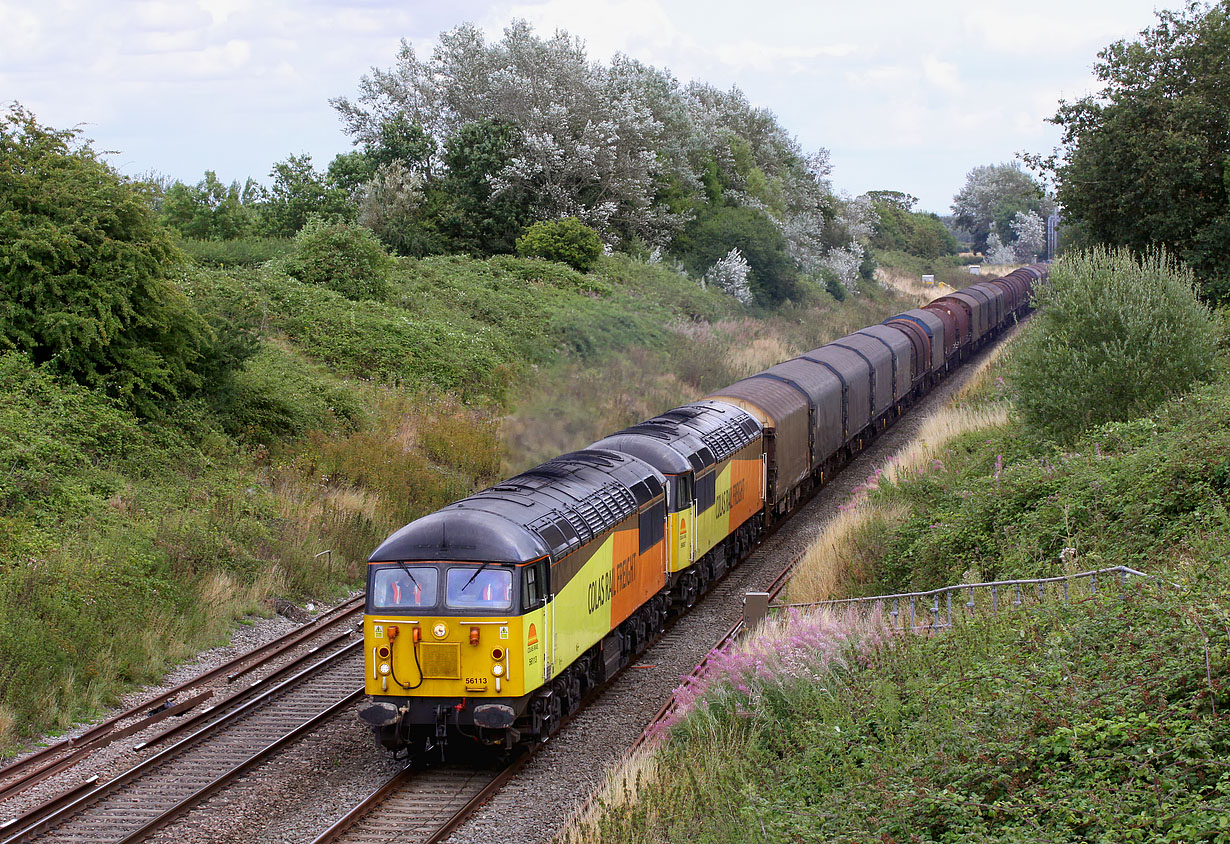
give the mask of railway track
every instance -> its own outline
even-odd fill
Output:
[[[433,844],[443,840],[479,806],[514,777],[521,766],[518,761],[497,772],[488,768],[450,767],[420,771],[407,769],[398,773],[314,840],[313,844],[384,844],[395,839]]]
[[[361,674],[361,642],[348,642],[350,624],[362,611],[362,599],[355,599],[320,618],[112,718],[78,736],[31,755],[0,772],[12,774],[3,784],[10,797],[74,766],[103,746],[153,726],[156,722],[212,699],[214,703],[131,747],[146,758],[122,774],[101,783],[97,776],[76,782],[72,787],[0,824],[0,842],[38,841],[54,832],[55,840],[108,841],[137,840],[180,814],[362,695],[353,679]],[[183,703],[146,716],[151,704],[165,706],[177,695],[218,680],[225,674],[235,690],[219,696],[211,688],[194,693]],[[177,742],[156,754],[153,748],[178,738]],[[259,671],[265,672],[258,680],[249,679]]]
[[[316,619],[290,631],[259,647],[243,653],[158,695],[126,709],[76,735],[57,742],[0,767],[0,801],[5,801],[66,770],[88,757],[95,751],[126,737],[143,731],[164,720],[181,715],[211,700],[210,709],[217,708],[219,695],[207,686],[225,676],[228,684],[257,673],[288,652],[329,631],[335,631],[362,616],[363,598],[356,597]]]
[[[642,741],[647,717],[706,650],[679,669],[669,656],[699,637],[712,644],[717,629],[724,629],[723,642],[736,636],[741,620],[730,627],[732,612],[716,613],[718,622],[691,619],[694,612],[682,618],[691,630],[670,630],[615,680],[617,701],[584,708],[573,717],[587,720],[570,738],[565,732],[505,770],[454,766],[398,773],[354,806],[321,835],[317,825],[306,837],[287,840],[324,842],[409,841],[492,841],[508,836],[531,841],[554,828],[573,811],[548,816],[546,801],[527,818],[512,818],[511,804],[520,816],[544,794],[535,774],[517,775],[527,766],[556,771],[561,780],[572,778],[549,802],[575,810],[577,794],[592,793],[593,779],[583,788],[560,760],[577,757],[578,748],[609,747],[620,756]],[[107,783],[86,782],[59,796],[42,814],[0,829],[0,844],[42,840],[127,842],[141,840],[170,823],[325,720],[345,711],[362,693],[344,678],[361,677],[362,652],[345,647],[271,689],[233,703],[236,716],[219,717],[213,725],[180,724],[144,741],[143,748],[194,731],[174,745]],[[733,604],[750,588],[776,593],[801,555],[797,537],[776,544],[768,539],[730,574],[744,573],[731,582],[731,574],[714,585],[704,603]],[[637,722],[621,741],[587,735],[595,723],[610,718],[613,712]],[[626,703],[627,688],[644,685],[655,702],[634,712]],[[323,691],[311,704],[265,707],[274,700],[305,699],[308,687]],[[820,499],[843,495],[840,480],[819,490]],[[235,680],[250,671],[243,655],[229,668]],[[808,533],[798,516],[786,522],[786,533]],[[21,761],[32,775],[43,770],[45,763]],[[65,744],[84,746],[95,737],[84,734]],[[628,675],[655,676],[657,683],[640,684]],[[341,645],[339,634],[318,647],[324,650]],[[256,719],[262,707],[282,714]],[[2,779],[14,766],[0,770],[0,788],[14,781]],[[669,701],[650,722],[667,716]],[[116,716],[116,729],[124,731],[123,716]],[[862,458],[845,475],[858,474]],[[768,587],[759,585],[779,571]],[[864,458],[879,459],[873,449]],[[664,675],[670,686],[661,692]]]
[[[385,844],[393,840],[429,844],[443,842],[502,788],[509,784],[543,746],[529,749],[498,773],[484,768],[446,768],[417,771],[408,768],[396,773],[314,840],[312,844]],[[670,617],[665,629],[646,650],[646,654],[658,648],[675,649],[685,644],[688,636],[676,627],[685,614]],[[631,670],[656,667],[634,660],[609,681],[591,692],[584,700],[579,710],[564,722],[561,732],[612,685]],[[715,582],[698,603],[702,603],[714,594],[731,573],[756,560],[765,561],[767,554],[763,544]],[[774,594],[782,588],[790,571],[800,558],[799,553],[774,581]],[[671,706],[669,701],[654,721],[665,717]],[[765,540],[776,533],[783,522],[775,526]],[[727,636],[732,637],[738,631],[732,630]]]

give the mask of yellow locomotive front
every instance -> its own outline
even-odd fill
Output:
[[[663,475],[633,456],[589,449],[558,458],[404,526],[371,554],[364,626],[366,703],[359,711],[387,748],[415,755],[444,750],[455,738],[511,749],[517,743],[545,740],[586,694],[624,664],[659,624],[666,608],[665,497]]]
[[[539,577],[542,565],[510,565],[475,562],[422,561],[372,564],[369,571],[367,612],[364,619],[365,689],[372,702],[363,714],[380,732],[383,743],[392,748],[435,745],[449,724],[487,744],[508,744],[514,721],[525,713],[521,700],[542,682],[541,643],[546,624]]]

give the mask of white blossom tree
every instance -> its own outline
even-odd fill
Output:
[[[954,198],[952,207],[958,224],[970,230],[973,235],[975,251],[984,248],[992,231],[999,233],[1001,242],[1011,235],[1010,223],[1016,212],[1036,212],[1045,217],[1053,208],[1053,202],[1045,196],[1041,186],[1015,162],[973,168],[967,175],[965,185]]]
[[[704,284],[718,287],[745,305],[750,305],[754,299],[749,283],[750,266],[737,248],[732,248],[725,256],[713,265],[703,278]]]
[[[987,247],[984,254],[988,264],[1000,265],[1013,263],[1017,257],[1013,244],[1003,244],[998,233],[993,231],[987,236]]]
[[[1031,211],[1027,213],[1018,212],[1011,223],[1011,227],[1016,236],[1013,247],[1017,261],[1029,263],[1033,262],[1045,247],[1046,241],[1045,223],[1042,217],[1036,213]]]
[[[380,166],[372,180],[365,184],[358,203],[358,221],[371,230],[383,241],[397,248],[406,246],[405,239],[412,234],[415,227],[414,219],[424,199],[422,188],[424,180],[422,175],[413,171],[402,162],[395,161]]]
[[[853,294],[857,294],[859,287],[859,269],[865,254],[864,247],[857,240],[852,240],[843,247],[834,247],[829,250],[821,261],[821,266],[831,271],[848,291]]]
[[[377,143],[381,126],[401,113],[430,133],[440,147],[464,125],[492,119],[507,122],[520,130],[520,146],[506,167],[492,180],[496,192],[516,189],[532,197],[533,213],[539,220],[575,216],[598,230],[609,241],[636,235],[654,243],[662,240],[654,229],[663,223],[651,207],[663,164],[657,154],[664,132],[640,86],[657,81],[647,69],[622,60],[611,69],[590,62],[580,41],[560,31],[548,39],[538,38],[526,21],[513,21],[500,41],[488,44],[479,28],[467,24],[443,34],[430,62],[420,61],[404,41],[394,70],[374,70],[361,81],[356,102],[342,96],[331,101],[356,142]]]

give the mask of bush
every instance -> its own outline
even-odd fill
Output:
[[[161,412],[164,401],[195,392],[202,384],[196,368],[211,332],[174,283],[184,261],[166,229],[158,223],[143,191],[100,159],[76,130],[57,130],[43,126],[18,105],[0,119],[0,348],[26,352],[34,362],[85,385],[100,388],[150,417]]]
[[[292,251],[295,242],[290,238],[272,237],[244,237],[224,240],[204,240],[192,238],[184,238],[177,241],[177,245],[196,263],[209,266],[255,266],[286,255]]]
[[[786,239],[767,213],[753,208],[723,206],[701,213],[676,240],[673,247],[691,276],[701,277],[733,247],[737,248],[750,266],[749,284],[756,302],[764,306],[773,307],[798,296],[798,273],[796,265],[789,255]]]
[[[594,265],[603,252],[603,245],[598,233],[575,217],[570,217],[559,220],[541,221],[530,226],[516,242],[517,253],[524,257],[537,257],[566,264],[581,272],[588,272]]]
[[[1161,252],[1138,260],[1127,251],[1097,249],[1065,257],[1050,274],[1050,286],[1037,293],[1040,310],[1013,356],[1012,379],[1019,391],[1022,416],[1028,426],[1047,437],[1068,443],[1084,430],[1101,423],[1133,418],[1149,411],[1164,398],[1183,391],[1213,371],[1217,334],[1209,312],[1197,299],[1193,272]]]
[[[373,233],[365,227],[341,221],[328,221],[318,217],[311,219],[295,237],[293,251],[285,260],[283,266],[288,275],[306,283],[324,286],[354,301],[368,299],[383,300],[388,294],[388,275],[393,265],[393,261]]]
[[[833,299],[839,303],[845,301],[848,295],[846,287],[842,284],[835,271],[830,268],[825,267],[821,269],[819,276],[825,290]]]
[[[258,353],[246,362],[243,368],[235,373],[231,387],[221,396],[215,407],[222,425],[228,433],[249,442],[270,443],[298,436],[311,429],[332,430],[340,423],[352,423],[360,419],[362,414],[357,398],[306,361],[274,344],[264,344]]]

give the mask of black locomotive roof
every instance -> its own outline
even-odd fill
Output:
[[[402,561],[456,561],[522,563],[548,556],[555,561],[613,527],[664,492],[665,477],[645,461],[631,455],[603,449],[588,449],[563,455],[402,527],[382,543],[369,558],[369,562]]]
[[[705,402],[682,406],[611,435],[593,444],[590,448],[610,448],[639,457],[667,475],[701,470],[729,457],[761,436],[761,426],[753,416],[738,407],[721,402]]]

